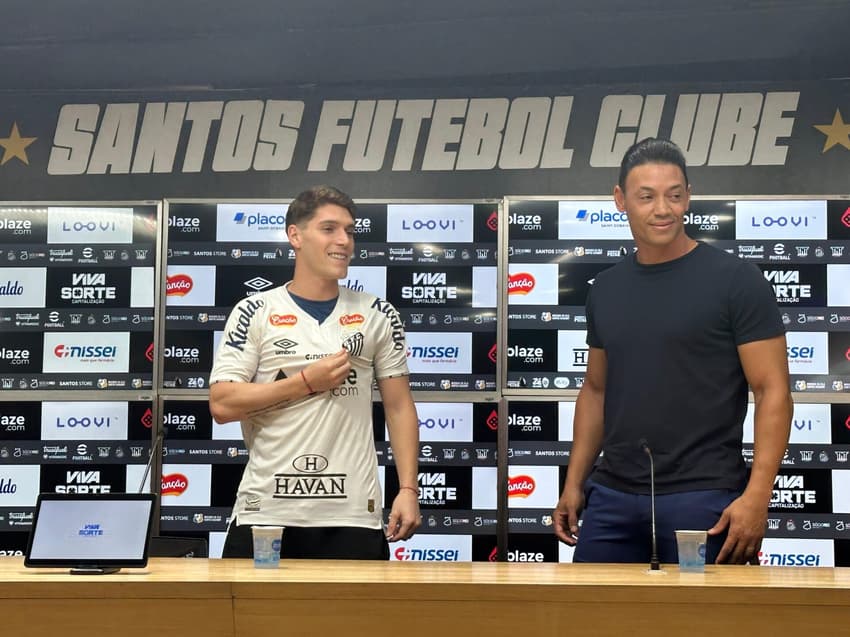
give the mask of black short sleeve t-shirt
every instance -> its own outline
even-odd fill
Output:
[[[588,345],[605,351],[607,362],[604,420],[603,456],[592,478],[600,483],[629,492],[649,492],[649,461],[638,445],[645,438],[653,451],[656,473],[656,488],[659,493],[715,488],[741,488],[745,482],[745,465],[740,451],[748,388],[736,347],[785,333],[773,292],[757,267],[701,242],[691,252],[676,260],[654,265],[640,265],[634,255],[597,276],[587,299]]]

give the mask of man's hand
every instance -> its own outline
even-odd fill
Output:
[[[349,375],[351,368],[349,353],[344,349],[332,355],[324,357],[303,369],[303,373],[309,388],[316,393],[333,389],[341,385]]]
[[[717,523],[708,531],[708,535],[717,535],[728,529],[727,538],[717,556],[716,563],[744,564],[749,563],[758,564],[758,555],[764,535],[767,521],[767,507],[742,495],[733,501],[723,512]]]
[[[409,489],[401,489],[394,500],[387,527],[386,534],[388,541],[392,542],[409,539],[420,525],[421,521],[418,499],[418,493]]]
[[[579,531],[578,521],[585,504],[583,489],[566,485],[553,514],[554,530],[557,537],[568,545],[574,546],[577,542]]]

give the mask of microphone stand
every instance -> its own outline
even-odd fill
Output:
[[[164,437],[167,433],[167,428],[161,425],[158,429],[156,438],[152,447],[148,462],[146,464],[137,492],[141,494],[150,471],[155,457],[162,445]],[[153,493],[157,492],[150,488],[149,492]]]
[[[660,571],[660,563],[657,548],[656,519],[655,506],[655,498],[654,463],[652,454],[649,445],[645,439],[641,439],[639,442],[641,449],[647,454],[650,464],[651,507],[651,532],[652,548],[650,566],[650,571]]]

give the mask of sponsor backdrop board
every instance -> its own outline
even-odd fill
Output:
[[[757,265],[773,288],[787,331],[789,367],[793,392],[850,392],[850,217],[850,201],[834,199],[693,199],[684,220],[688,234]],[[508,304],[506,388],[512,394],[539,389],[580,389],[587,363],[585,300],[596,275],[635,250],[625,213],[618,211],[610,199],[569,200],[508,200],[505,207],[508,218]]]
[[[157,232],[157,206],[132,205],[0,205],[0,329],[6,337],[0,344],[0,387],[5,390],[34,391],[75,390],[151,390],[152,386],[155,280],[155,251]]]
[[[55,392],[50,400],[0,401],[0,555],[8,555],[25,550],[38,493],[102,493],[148,491],[150,483],[142,484],[141,479],[150,456],[154,420],[151,402],[142,401],[68,401],[61,398],[68,393]]]
[[[498,295],[496,250],[498,223],[498,204],[492,203],[358,203],[354,254],[348,274],[340,285],[372,294],[396,307],[407,331],[412,390],[496,392],[496,320]],[[191,203],[169,202],[163,387],[167,389],[204,389],[216,347],[238,341],[238,335],[222,333],[229,311],[238,300],[280,285],[291,279],[295,256],[286,239],[285,220],[288,205],[283,203]]]

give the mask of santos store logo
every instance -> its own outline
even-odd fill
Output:
[[[626,214],[617,210],[613,201],[559,201],[559,214],[558,231],[559,239],[631,239],[632,237]]]
[[[736,239],[784,239],[795,240],[827,238],[827,224],[826,201],[736,201]]]
[[[43,402],[42,407],[42,440],[126,440],[128,435],[128,406],[126,402]]]
[[[48,244],[85,244],[132,243],[133,236],[133,208],[88,208],[48,207]]]
[[[403,205],[389,204],[387,208],[387,241],[391,243],[406,242],[468,243],[473,242],[473,206],[469,204],[419,204]]]

